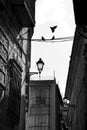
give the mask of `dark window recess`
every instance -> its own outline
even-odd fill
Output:
[[[8,104],[7,115],[10,121],[11,125],[14,125],[19,123],[20,111],[21,96],[21,72],[22,72],[20,67],[18,65],[14,59],[11,59],[8,64],[8,70],[10,78],[10,86],[9,97]]]
[[[84,44],[83,56],[87,56],[87,44]]]
[[[46,104],[46,102],[45,98],[40,97],[42,96],[37,96],[36,99],[36,104]]]
[[[0,11],[3,11],[4,9],[4,7],[2,3],[2,0],[0,0]]]

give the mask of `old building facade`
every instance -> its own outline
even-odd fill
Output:
[[[74,41],[72,51],[70,63],[68,76],[67,81],[65,94],[65,98],[69,100],[70,102],[68,106],[68,109],[66,119],[65,121],[67,126],[69,130],[82,130],[82,129],[86,130],[87,128],[87,116],[86,118],[87,110],[87,101],[86,103],[87,97],[87,83],[86,85],[87,79],[87,47],[87,42],[86,33],[87,29],[86,26],[77,26],[76,29]]]
[[[29,109],[26,122],[26,130],[30,129],[31,130],[57,130],[57,129],[61,130],[60,115],[60,105],[62,104],[62,100],[60,92],[55,80],[31,80],[30,83],[29,100]]]
[[[0,130],[19,130],[25,129],[25,117],[25,112],[26,104],[25,99],[25,93],[28,88],[29,80],[28,82],[29,74],[30,63],[31,45],[31,38],[33,34],[33,30],[35,25],[35,0],[9,0],[5,0],[7,1],[0,0]],[[28,100],[28,96],[27,96],[27,100]],[[28,93],[26,94],[26,95],[28,95]]]
[[[86,85],[87,79],[87,20],[85,16],[85,12],[87,11],[86,4],[86,0],[82,1],[77,0],[73,0],[73,4],[75,17],[75,22],[76,26],[75,33],[72,50],[69,68],[68,76],[66,86],[65,95],[65,99],[70,102],[67,104],[66,104],[68,109],[67,110],[67,111],[65,119],[65,125],[68,129],[69,130],[86,130],[87,128],[87,101],[86,103],[87,97],[87,83]]]

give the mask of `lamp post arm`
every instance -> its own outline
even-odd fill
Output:
[[[37,72],[29,72],[30,77],[31,76],[39,73]]]

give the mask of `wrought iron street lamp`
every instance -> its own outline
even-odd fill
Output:
[[[37,68],[39,72],[39,79],[41,79],[41,73],[43,69],[44,63],[42,59],[40,57],[39,60],[36,62]]]
[[[75,108],[75,104],[73,104],[70,102],[71,101],[66,98],[65,99],[64,97],[63,102],[67,107],[70,107]]]

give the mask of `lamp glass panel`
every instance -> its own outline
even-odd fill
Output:
[[[37,66],[38,70],[41,71],[42,71],[43,68],[43,64],[41,63],[40,62]]]

